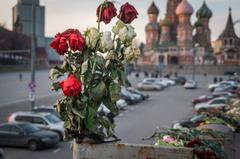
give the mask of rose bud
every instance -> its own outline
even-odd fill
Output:
[[[67,40],[67,38],[66,37],[61,35],[62,34],[57,34],[50,44],[50,48],[51,47],[56,50],[56,52],[60,55],[64,55],[64,53],[66,53],[68,49]]]
[[[130,24],[135,18],[137,18],[138,13],[136,9],[130,4],[128,2],[126,3],[125,4],[121,6],[120,12],[118,16],[118,18],[126,24]]]
[[[82,85],[81,84],[76,78],[74,75],[69,75],[67,79],[59,83],[59,85],[61,88],[65,96],[74,97],[78,96],[81,92]]]
[[[105,3],[98,6],[96,14],[98,18],[98,21],[102,22],[100,21],[102,21],[106,24],[110,23],[111,19],[117,15],[117,10],[112,2],[105,2]],[[102,10],[101,15],[100,14],[100,10]]]
[[[79,33],[80,34],[75,34],[73,33],[69,35],[69,40],[68,38],[70,49],[71,47],[71,50],[75,51],[79,50],[77,51],[83,51],[85,45],[85,41],[81,34]]]

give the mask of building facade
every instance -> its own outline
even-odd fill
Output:
[[[214,52],[217,58],[217,60],[219,64],[230,65],[240,65],[240,38],[236,35],[233,22],[231,11],[231,9],[230,7],[226,26],[225,27],[223,31],[218,38],[214,43]]]
[[[214,60],[212,52],[211,41],[211,31],[209,27],[209,21],[212,16],[212,12],[207,6],[205,0],[200,8],[196,13],[197,21],[193,26],[191,21],[191,17],[194,12],[194,10],[190,3],[186,0],[167,0],[166,16],[158,21],[159,10],[153,1],[148,10],[149,21],[145,28],[146,34],[146,43],[143,55],[139,59],[138,63],[145,65],[187,65],[195,63],[196,64],[202,64],[206,63],[205,57],[207,56]],[[195,29],[195,35],[193,33]]]
[[[47,65],[53,63],[53,64],[61,62],[61,61],[58,55],[57,57],[54,52],[49,46],[50,42],[52,38],[50,37],[45,37],[45,7],[40,5],[40,0],[18,0],[16,5],[12,8],[13,32],[14,32],[25,35],[31,37],[33,32],[33,23],[35,23],[35,27],[36,45],[37,45],[36,52],[42,55],[43,54],[47,54],[47,56],[37,56],[37,60],[39,64]],[[33,6],[35,9],[35,18],[33,18]]]

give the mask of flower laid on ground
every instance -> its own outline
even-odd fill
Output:
[[[199,159],[228,159],[228,157],[225,153],[219,140],[220,139],[224,137],[224,134],[222,133],[211,130],[202,130],[183,128],[185,129],[177,129],[165,128],[167,129],[158,130],[149,138],[147,139],[154,139],[154,145],[157,146],[183,147],[192,148],[193,150],[194,155]],[[213,140],[216,138],[218,140]]]
[[[64,95],[63,99],[58,100],[55,106],[61,117],[64,123],[66,138],[75,138],[77,142],[102,142],[104,139],[112,137],[117,138],[114,134],[114,129],[115,125],[106,116],[98,114],[97,112],[101,104],[106,106],[114,115],[118,115],[118,109],[116,105],[116,102],[119,98],[121,86],[125,86],[130,84],[125,74],[124,65],[134,59],[139,55],[139,49],[133,42],[133,40],[136,36],[134,29],[130,24],[137,16],[137,12],[135,8],[128,3],[122,6],[119,15],[118,14],[119,19],[113,27],[112,32],[108,31],[102,31],[100,27],[101,22],[108,24],[117,14],[117,10],[113,2],[105,0],[97,9],[97,16],[98,28],[90,27],[82,32],[76,29],[69,29],[61,33],[58,33],[52,41],[50,45],[64,60],[62,66],[56,66],[50,70],[49,76],[52,81],[52,89],[57,91],[61,89]],[[65,77],[65,81],[61,79]]]

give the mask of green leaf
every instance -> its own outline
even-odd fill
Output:
[[[88,69],[88,60],[87,60],[85,61],[84,61],[81,67],[83,67],[81,69],[81,73],[84,74]]]
[[[64,71],[60,68],[56,66],[57,67],[52,68],[49,73],[49,78],[52,80],[54,80],[64,75]]]
[[[109,92],[111,100],[115,102],[116,101],[119,99],[120,92],[121,90],[121,86],[118,84],[114,82],[112,82],[109,87]]]
[[[60,89],[59,82],[56,82],[52,83],[52,90],[58,91]]]
[[[100,55],[96,55],[96,62],[99,67],[102,68],[105,66],[105,62],[106,62],[104,58],[102,58],[104,57]]]
[[[118,109],[114,101],[113,103],[110,97],[104,97],[103,99],[103,103],[110,111],[116,115],[118,114]]]
[[[94,124],[94,118],[96,114],[96,110],[95,109],[91,107],[87,107],[86,109],[86,113],[85,120],[84,120],[86,128],[89,130],[91,130],[91,129]]]
[[[91,93],[91,98],[96,101],[97,101],[101,100],[104,95],[106,90],[106,86],[104,82],[102,81],[100,81],[97,85],[97,86],[92,89],[90,95]]]
[[[72,113],[83,119],[84,117],[81,113],[81,112],[74,108],[72,108]]]

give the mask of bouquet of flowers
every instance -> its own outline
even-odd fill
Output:
[[[52,89],[57,91],[61,89],[64,95],[63,99],[57,101],[55,107],[64,122],[65,132],[65,137],[75,138],[77,142],[84,142],[87,137],[87,141],[98,142],[103,142],[105,138],[116,137],[114,134],[114,123],[111,123],[106,116],[99,115],[97,111],[101,104],[104,104],[115,116],[118,112],[116,105],[121,90],[121,86],[125,86],[130,84],[125,75],[124,64],[136,58],[140,53],[139,48],[132,42],[136,35],[133,28],[130,24],[133,20],[137,18],[138,13],[134,7],[128,3],[122,5],[118,14],[113,2],[105,0],[97,9],[96,13],[97,17],[98,27],[87,28],[83,33],[76,29],[69,29],[61,33],[58,33],[52,41],[50,45],[58,54],[64,58],[64,63],[60,66],[56,66],[50,70],[49,78],[52,80]],[[112,32],[108,31],[101,31],[100,26],[101,22],[108,24],[115,16],[119,19],[113,27]],[[65,78],[65,80],[60,80],[60,77]]]

